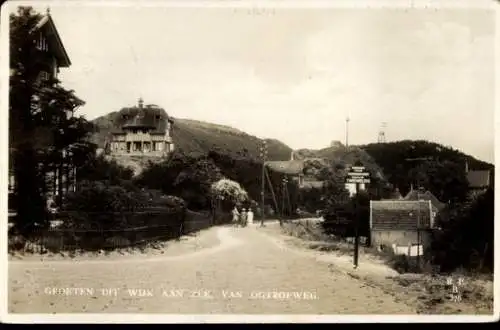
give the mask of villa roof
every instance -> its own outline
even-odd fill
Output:
[[[138,128],[143,128],[150,129],[150,134],[165,134],[167,127],[167,122],[173,122],[172,118],[169,117],[165,110],[156,106],[150,105],[143,107],[141,102],[138,107],[129,107],[123,108],[115,115],[115,119],[113,123],[113,127],[111,131],[114,134],[121,134],[125,133],[127,129]]]

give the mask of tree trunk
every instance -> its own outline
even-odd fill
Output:
[[[17,205],[16,228],[23,234],[31,233],[35,227],[35,223],[40,223],[44,224],[46,221],[45,203],[41,189],[42,187],[40,174],[38,170],[38,158],[34,149],[30,143],[24,143],[15,153],[15,165],[14,169],[17,187],[18,201]]]

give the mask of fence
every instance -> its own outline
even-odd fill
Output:
[[[60,214],[57,221],[53,221],[54,226],[36,229],[29,238],[14,236],[9,236],[9,250],[22,250],[26,252],[67,251],[85,251],[108,250],[119,248],[143,246],[155,242],[177,239],[184,235],[191,234],[210,227],[216,223],[220,224],[226,222],[222,220],[216,222],[211,212],[173,211],[157,208],[151,208],[147,210],[132,212],[104,212],[97,213],[65,212]],[[224,218],[222,213],[219,218]]]

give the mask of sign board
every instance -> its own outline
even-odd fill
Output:
[[[347,175],[351,177],[369,177],[370,175],[370,173],[366,172],[348,172],[348,174]]]
[[[353,183],[366,184],[370,183],[370,179],[369,178],[359,177],[349,177],[347,178],[346,179],[346,183]]]
[[[351,172],[363,172],[365,169],[365,167],[363,166],[352,166],[351,168]]]
[[[363,166],[352,166],[350,170],[347,174],[346,183],[365,184],[370,183],[370,173],[365,171],[365,167]]]

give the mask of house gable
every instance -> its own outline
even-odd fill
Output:
[[[58,66],[65,68],[70,66],[71,62],[67,53],[65,49],[62,41],[50,14],[45,14],[42,18],[35,26],[31,32],[32,33],[39,32],[43,34],[47,39],[49,44],[49,49],[54,55],[57,61]]]
[[[404,198],[404,200],[411,201],[423,200],[424,201],[430,201],[433,207],[438,211],[443,209],[446,205],[446,204],[442,202],[433,194],[428,190],[424,192],[419,191],[412,189]]]

